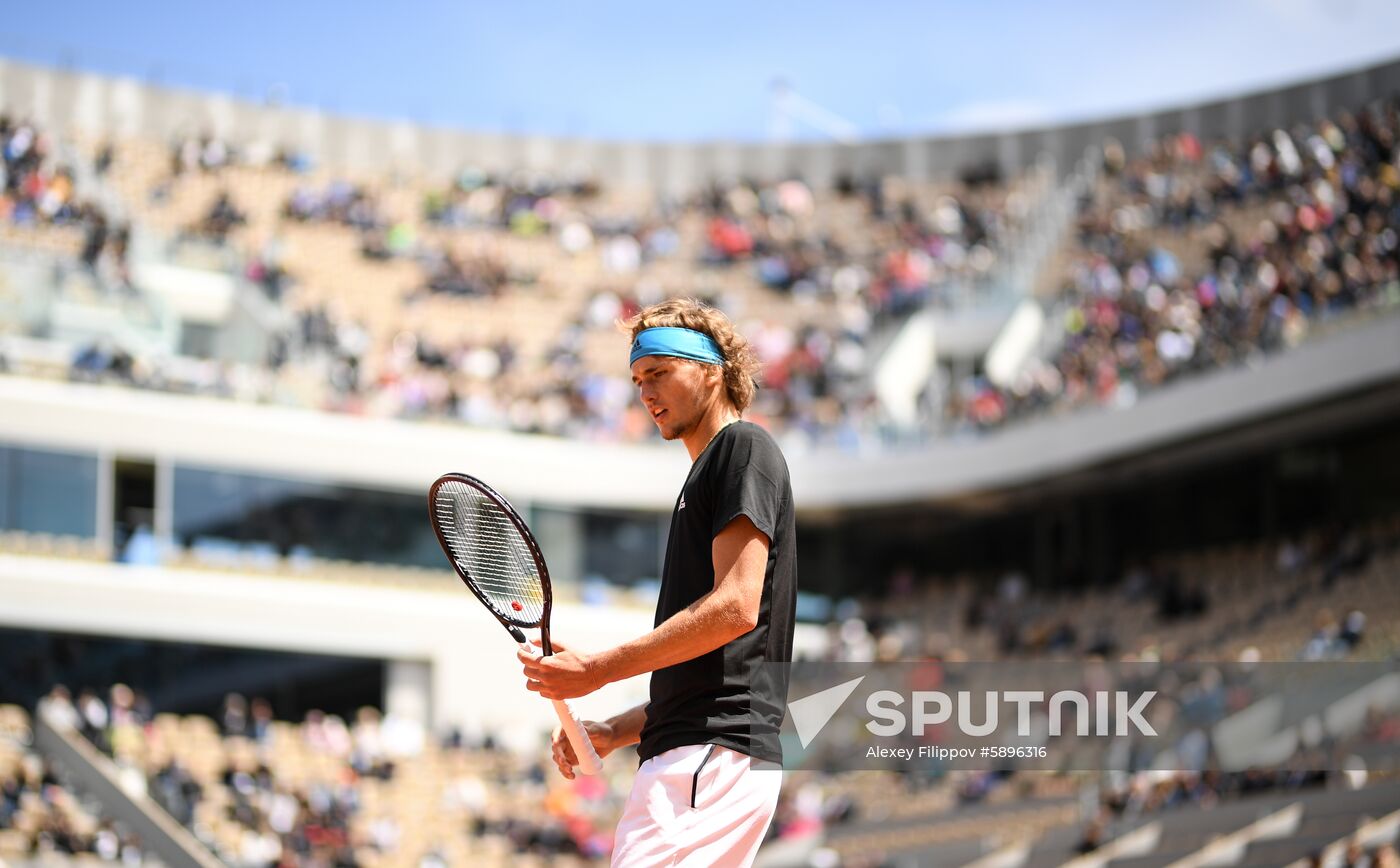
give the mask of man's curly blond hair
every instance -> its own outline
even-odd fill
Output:
[[[715,341],[724,359],[723,375],[727,396],[736,410],[742,414],[752,403],[758,386],[757,379],[761,370],[761,365],[749,342],[739,334],[724,313],[694,298],[680,298],[668,300],[648,307],[620,325],[633,341],[642,330],[659,327],[680,327],[703,333]]]

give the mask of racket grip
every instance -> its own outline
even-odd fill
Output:
[[[602,762],[576,713],[565,700],[551,700],[562,729],[574,750],[574,754],[578,761],[578,768],[587,775],[596,775],[601,772]],[[528,643],[520,643],[519,647],[531,655],[538,657],[541,650]]]
[[[578,768],[586,775],[598,775],[601,771],[602,765],[599,757],[579,718],[568,703],[562,700],[551,700],[562,727],[574,750],[578,763]]]

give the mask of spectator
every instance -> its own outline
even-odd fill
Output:
[[[224,697],[221,719],[221,726],[224,736],[241,737],[247,734],[248,725],[247,704],[246,699],[238,693],[229,693]]]

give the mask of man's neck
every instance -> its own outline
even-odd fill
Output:
[[[739,414],[725,403],[717,402],[705,415],[697,426],[681,438],[688,451],[693,463],[714,437],[726,426],[739,420]]]

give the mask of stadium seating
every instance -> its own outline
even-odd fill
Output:
[[[527,864],[560,850],[583,862],[606,843],[585,829],[608,829],[625,788],[628,771],[619,760],[602,788],[563,784],[534,762],[502,751],[407,740],[410,748],[388,748],[390,724],[369,711],[352,726],[318,713],[299,725],[268,720],[237,732],[225,732],[209,717],[156,714],[146,723],[128,700],[114,700],[109,729],[88,734],[146,779],[148,791],[229,862],[237,864],[282,847],[345,846],[363,866],[414,864],[434,853],[448,864]],[[933,782],[874,773],[792,776],[787,793],[814,787],[822,807],[814,820],[778,822],[773,840],[819,828],[823,847],[844,864],[895,864],[910,857],[931,865],[969,864],[999,848],[1024,850],[1028,865],[1056,864],[1162,822],[1149,853],[1128,845],[1111,864],[1165,865],[1300,799],[1306,810],[1292,846],[1271,838],[1249,839],[1245,864],[1278,864],[1345,839],[1387,799],[1386,776],[1396,773],[1393,754],[1366,758],[1372,777],[1354,811],[1333,791],[1312,791],[1289,779],[1218,778],[1207,788],[1198,776],[1130,776],[1122,788],[1099,791],[1108,819],[1085,827],[1079,794],[1089,781],[1083,774],[955,775]],[[1152,565],[1156,575],[1189,574],[1208,590],[1206,610],[1163,617],[1161,589],[1130,579],[1124,589],[1046,595],[1023,589],[1014,610],[1025,638],[1007,647],[993,604],[971,628],[962,616],[977,599],[971,585],[931,591],[943,605],[921,607],[923,629],[948,632],[936,641],[950,659],[1080,659],[1091,653],[1095,622],[1116,611],[1123,619],[1114,656],[1230,660],[1248,653],[1260,659],[1383,659],[1394,652],[1399,613],[1390,590],[1400,562],[1396,520],[1385,518],[1345,535],[1313,533],[1296,539],[1199,551]],[[1366,612],[1365,630],[1354,649],[1346,644],[1341,623],[1314,623],[1322,609]],[[878,653],[904,654],[881,640],[902,630],[896,618],[870,610]],[[1076,642],[1051,641],[1061,621],[1072,625]],[[925,636],[902,640],[901,648],[929,647]],[[1205,811],[1215,798],[1236,807]],[[541,803],[555,819],[539,823]],[[894,611],[910,611],[909,601],[894,601]],[[1140,593],[1138,602],[1124,602],[1124,593]]]
[[[15,705],[0,705],[0,863],[60,865],[125,864],[130,865],[155,864],[141,849],[139,841],[103,815],[99,807],[66,787],[45,759],[33,750],[29,714]]]
[[[769,368],[769,386],[754,414],[778,428],[791,424],[817,436],[867,410],[854,387],[865,374],[863,345],[874,319],[903,313],[991,270],[1003,238],[1012,235],[1029,199],[1044,192],[1050,177],[1041,170],[1005,184],[971,188],[949,183],[913,188],[894,179],[814,192],[797,180],[757,188],[740,185],[669,203],[645,191],[601,190],[590,184],[558,185],[539,178],[461,178],[451,187],[400,177],[338,178],[324,171],[295,172],[284,163],[254,163],[226,143],[211,140],[164,143],[134,139],[84,142],[89,160],[102,155],[106,181],[97,184],[134,224],[179,260],[225,264],[207,245],[227,245],[256,280],[277,274],[275,296],[306,317],[323,321],[324,340],[293,340],[290,385],[278,394],[330,409],[403,416],[456,415],[474,423],[612,439],[651,436],[650,428],[626,412],[626,380],[619,374],[614,320],[644,302],[679,293],[711,297],[764,334],[758,346]],[[348,374],[333,362],[353,358]]]
[[[1400,565],[1400,518],[1380,518],[1354,533],[1329,540],[1320,531],[1305,538],[1229,546],[1159,559],[1150,569],[1132,569],[1118,588],[1023,592],[1024,581],[1016,576],[930,577],[910,599],[898,595],[866,598],[861,622],[847,625],[832,646],[837,659],[900,659],[919,654],[937,654],[951,660],[1078,659],[1091,654],[1108,657],[1235,660],[1248,651],[1250,658],[1266,660],[1327,659],[1340,652],[1333,646],[1308,652],[1308,642],[1319,631],[1337,634],[1349,612],[1363,612],[1368,627],[1364,643],[1354,651],[1365,659],[1383,659],[1400,648],[1400,608],[1391,587]]]
[[[629,402],[611,323],[643,303],[676,294],[700,294],[723,305],[753,333],[768,372],[754,418],[807,439],[836,443],[880,436],[881,420],[864,387],[872,326],[924,304],[950,303],[956,287],[990,273],[1028,204],[1051,183],[1043,172],[981,186],[852,180],[835,190],[813,190],[795,180],[755,187],[741,184],[670,202],[642,190],[602,189],[594,182],[529,176],[494,178],[466,171],[452,183],[391,175],[350,178],[210,138],[165,142],[132,138],[87,141],[62,153],[105,168],[97,183],[140,230],[167,243],[167,255],[228,265],[218,248],[304,321],[277,361],[280,387],[261,396],[350,412],[403,416],[453,416],[475,424],[574,436],[633,439],[654,435]],[[1397,186],[1383,146],[1398,125],[1395,105],[1383,105],[1300,129],[1234,143],[1202,143],[1187,135],[1165,137],[1147,156],[1130,162],[1109,142],[1101,180],[1084,204],[1077,241],[1058,256],[1065,278],[1047,296],[1058,350],[1003,388],[977,375],[952,385],[942,417],[951,430],[981,430],[1052,408],[1131,403],[1139,393],[1197,371],[1239,363],[1300,341],[1309,328],[1353,311],[1393,307],[1400,299],[1395,244],[1384,231]],[[4,243],[95,259],[118,219],[83,201],[56,207],[83,173],[46,155],[59,150],[41,133],[22,166],[38,165],[35,184],[11,184]],[[10,144],[31,127],[8,121]]]
[[[831,650],[837,660],[906,659],[923,651],[954,661],[1027,660],[1080,660],[1098,655],[1117,660],[1387,660],[1400,648],[1400,605],[1393,592],[1395,574],[1400,573],[1400,523],[1391,517],[1339,537],[1317,533],[1295,540],[1200,551],[1156,564],[1157,576],[1186,575],[1207,597],[1204,611],[1164,616],[1162,589],[1132,576],[1123,588],[1045,594],[1026,589],[988,600],[973,590],[998,588],[993,575],[959,583],[931,583],[924,599],[868,600],[863,616],[875,630],[847,622],[836,634]],[[1151,853],[1108,862],[1113,865],[1166,865],[1306,794],[1262,797],[1259,793],[1296,790],[1302,783],[1289,777],[1223,776],[1204,786],[1200,776],[1181,772],[1166,779],[1146,773],[1130,776],[1121,789],[1099,787],[1104,805],[1134,806],[1120,817],[1086,825],[1071,795],[1092,776],[1019,772],[971,807],[961,804],[956,781],[909,792],[893,778],[867,773],[821,780],[825,795],[850,799],[850,819],[827,826],[825,844],[850,864],[967,865],[988,854],[987,841],[1024,855],[1023,867],[1056,865],[1141,829],[1159,815],[1166,822]],[[1305,798],[1304,824],[1290,842],[1263,840],[1249,844],[1246,864],[1280,865],[1347,837],[1362,820],[1395,810],[1393,777],[1400,771],[1393,748],[1353,751],[1383,783],[1343,797],[1336,791]],[[1364,612],[1364,628],[1354,644],[1345,637],[1344,614]],[[1234,805],[1229,811],[1201,810],[1219,798]],[[980,613],[970,628],[965,616],[971,606]],[[1008,640],[1007,624],[1016,624],[1015,640]],[[916,622],[903,617],[910,610],[922,613]],[[1373,807],[1352,811],[1352,802]]]
[[[1348,317],[1372,315],[1400,304],[1400,271],[1394,234],[1396,193],[1400,183],[1388,154],[1400,123],[1400,106],[1392,102],[1361,112],[1240,142],[1203,144],[1187,133],[1164,138],[1146,156],[1126,163],[1111,142],[1106,148],[1105,174],[1082,208],[1077,240],[1062,260],[1065,275],[1053,313],[1063,331],[1054,357],[1023,372],[1017,383],[1001,388],[979,377],[962,384],[946,411],[961,428],[995,427],[1011,419],[1078,405],[1129,406],[1141,392],[1209,368],[1247,363],[1253,358],[1297,344],[1311,330]]]
[[[276,721],[255,711],[246,728],[232,733],[207,717],[157,714],[147,721],[130,703],[131,692],[119,685],[111,690],[112,723],[105,729],[87,728],[87,736],[108,749],[119,767],[138,770],[146,779],[148,792],[230,865],[261,865],[285,857],[298,860],[323,858],[367,866],[415,866],[434,859],[453,865],[582,864],[605,850],[611,839],[599,832],[614,824],[626,783],[619,764],[609,763],[610,776],[568,784],[521,758],[495,748],[441,745],[366,708],[349,727],[339,717],[313,712],[301,725]]]

